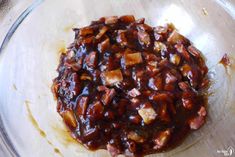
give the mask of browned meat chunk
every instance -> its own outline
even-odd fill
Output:
[[[170,34],[170,35],[167,40],[168,42],[172,44],[183,43],[185,42],[186,38],[180,34],[175,30]]]
[[[122,73],[120,69],[115,70],[109,71],[102,73],[101,78],[102,76],[105,85],[112,85],[122,81],[123,79]]]
[[[134,88],[128,92],[128,96],[129,95],[132,97],[136,97],[140,95],[141,94],[140,91],[135,88]]]
[[[116,94],[116,93],[115,89],[107,89],[106,88],[105,93],[102,97],[102,100],[100,101],[102,101],[104,105],[108,105],[112,100],[113,98]]]
[[[138,31],[138,37],[140,44],[145,46],[148,47],[150,46],[151,42],[151,41],[150,37],[148,33],[143,31]]]
[[[157,136],[154,141],[156,145],[155,144],[154,149],[158,150],[159,149],[163,148],[165,145],[166,147],[166,145],[170,138],[171,134],[171,133],[170,129],[167,129],[167,130],[160,132]]]
[[[86,111],[88,103],[88,97],[81,97],[81,98],[77,106],[77,114],[80,115],[85,115],[86,113]]]
[[[80,36],[84,36],[88,35],[93,34],[93,29],[90,27],[84,27],[79,29],[79,34]]]
[[[141,63],[142,63],[143,60],[142,59],[141,53],[133,53],[129,54],[124,54],[124,55],[123,59],[126,67]]]
[[[138,113],[142,118],[145,124],[149,124],[155,120],[157,116],[157,114],[150,103],[146,103],[142,108],[138,110]]]
[[[73,111],[69,110],[67,110],[61,113],[61,114],[65,123],[67,124],[67,126],[73,129],[75,129],[77,127],[77,123],[75,118],[74,115]]]
[[[110,24],[114,24],[118,22],[118,17],[116,16],[111,16],[109,17],[105,17],[105,24],[110,25]]]
[[[86,57],[85,61],[88,66],[92,68],[95,68],[97,65],[97,58],[98,60],[97,56],[98,58],[97,53],[98,52],[94,51],[92,52]]]

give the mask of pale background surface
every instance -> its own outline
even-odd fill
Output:
[[[107,152],[103,151],[96,152],[89,152],[75,143],[67,142],[71,139],[60,132],[66,132],[62,124],[61,119],[55,111],[55,102],[50,91],[51,81],[56,75],[55,69],[58,63],[59,49],[72,41],[73,34],[70,28],[76,26],[80,27],[86,25],[92,20],[96,19],[102,16],[112,15],[133,14],[138,18],[142,17],[146,17],[146,22],[153,26],[169,22],[173,22],[182,34],[188,37],[203,53],[206,57],[213,83],[210,92],[212,94],[209,99],[209,115],[207,123],[203,128],[193,134],[178,148],[170,152],[150,156],[188,156],[192,157],[223,156],[215,150],[225,149],[229,146],[235,147],[235,96],[235,72],[235,50],[234,46],[235,38],[235,16],[234,6],[235,2],[231,0],[206,0],[199,0],[195,1],[181,0],[176,1],[164,0],[135,0],[112,0],[108,1],[102,0],[97,1],[75,0],[66,1],[62,0],[49,0],[44,2],[33,11],[21,24],[0,56],[0,115],[2,116],[5,128],[10,138],[18,153],[23,157],[60,156],[54,152],[54,148],[58,148],[65,157],[108,156]],[[9,28],[20,14],[32,1],[11,0],[5,3],[4,9],[0,8],[0,44]],[[33,115],[39,126],[46,134],[46,138],[40,136],[38,130],[29,120],[27,109],[25,104],[25,100],[30,101],[29,106]],[[226,72],[223,66],[217,64],[225,52],[231,56],[232,66]],[[208,14],[203,13],[202,8],[206,8]],[[0,156],[4,156],[4,148],[2,154],[0,151]],[[13,85],[17,86],[17,90],[14,89]],[[49,140],[53,145],[47,144]]]

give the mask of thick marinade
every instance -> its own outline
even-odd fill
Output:
[[[140,156],[166,150],[173,147],[181,141],[191,130],[195,130],[199,128],[204,124],[206,116],[206,106],[207,100],[203,94],[206,90],[209,83],[207,76],[208,69],[204,62],[200,52],[191,44],[189,40],[177,32],[173,25],[169,24],[165,26],[152,27],[146,24],[144,19],[135,20],[134,16],[129,15],[119,17],[115,16],[109,17],[103,17],[86,27],[74,29],[75,35],[74,42],[68,47],[67,52],[61,55],[60,62],[58,69],[59,76],[54,79],[52,89],[57,101],[57,110],[72,133],[72,136],[78,140],[83,145],[92,150],[101,149],[107,149],[113,157],[122,154],[129,156]]]

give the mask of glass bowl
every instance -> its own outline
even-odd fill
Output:
[[[150,156],[178,156],[182,157],[187,156],[193,157],[222,156],[228,147],[235,148],[235,74],[235,50],[234,46],[235,38],[235,10],[234,2],[230,1],[214,0],[206,0],[188,1],[184,0],[174,1],[169,0],[155,1],[149,0],[141,1],[123,0],[117,1],[113,0],[109,1],[102,0],[96,1],[72,0],[68,1],[60,0],[55,1],[35,1],[17,20],[11,28],[0,48],[0,129],[1,145],[7,148],[8,152],[4,156],[40,157],[59,156],[70,157],[83,156],[95,156],[100,157],[109,156],[106,150],[101,150],[93,152],[87,150],[71,138],[63,123],[61,118],[56,111],[56,102],[53,98],[50,88],[52,84],[52,79],[57,76],[56,70],[59,60],[60,53],[67,45],[73,41],[74,34],[71,28],[85,26],[91,21],[103,16],[133,14],[137,18],[145,17],[147,23],[153,26],[162,25],[172,22],[180,32],[192,41],[198,49],[200,49],[206,58],[206,62],[209,68],[209,76],[211,79],[211,86],[208,93],[209,97],[208,111],[209,115],[206,124],[199,130],[193,133],[178,147],[168,152],[149,155]],[[226,52],[231,62],[229,66],[224,66],[218,62]]]

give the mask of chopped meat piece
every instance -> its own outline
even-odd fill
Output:
[[[173,73],[167,72],[165,76],[165,83],[168,84],[176,82],[178,80],[177,77],[172,74]]]
[[[99,52],[103,52],[109,48],[110,46],[110,41],[108,37],[107,39],[106,39],[100,43],[98,44],[98,48]]]
[[[151,41],[150,37],[148,33],[143,31],[138,31],[138,39],[141,45],[143,45],[147,47],[149,47],[151,43]]]
[[[79,34],[80,36],[84,36],[88,35],[93,34],[93,29],[90,27],[84,27],[79,29]]]
[[[107,119],[114,119],[115,117],[114,112],[110,111],[106,111],[104,115]]]
[[[126,67],[141,63],[142,63],[143,60],[142,59],[141,53],[134,53],[130,54],[124,54],[124,58],[123,59]]]
[[[185,48],[183,44],[176,44],[175,47],[180,54],[188,61],[190,60],[190,56],[188,52]]]
[[[161,34],[166,34],[167,32],[167,27],[159,26],[158,26],[154,28],[154,33]]]
[[[124,23],[131,23],[135,21],[135,17],[132,15],[126,15],[119,17],[119,20]]]
[[[67,60],[64,64],[66,66],[71,68],[75,71],[79,71],[81,69],[83,61],[83,58],[82,57],[80,58],[76,61],[72,60],[74,61]]]
[[[102,97],[101,101],[102,101],[104,105],[108,105],[112,100],[113,98],[116,94],[116,93],[115,89],[107,89],[106,88],[105,93]]]
[[[168,130],[162,131],[157,135],[157,136],[154,141],[155,144],[154,149],[156,149],[157,150],[162,148],[166,145],[170,138],[171,134],[171,133],[170,129],[166,129]]]
[[[159,112],[159,116],[161,120],[166,122],[170,122],[170,118],[167,110],[167,104],[162,104]]]
[[[97,60],[98,58],[97,53],[98,52],[94,51],[92,52],[86,57],[85,61],[88,66],[92,68],[95,68],[97,65]]]
[[[176,65],[179,65],[181,60],[180,56],[176,54],[172,54],[170,57],[170,62]]]
[[[163,59],[158,63],[158,66],[162,68],[169,67],[170,64],[167,58]]]
[[[141,18],[137,20],[136,19],[135,23],[140,24],[146,23],[145,22],[145,18]]]
[[[81,80],[88,80],[92,81],[92,80],[91,76],[87,75],[89,74],[83,73],[80,77]]]
[[[71,81],[67,81],[63,80],[61,83],[61,86],[59,92],[59,94],[64,93],[66,93],[66,98],[68,99],[72,99],[78,95],[80,93],[81,89],[81,85],[78,74],[75,72],[73,72],[69,77],[68,75],[68,79]]]
[[[152,27],[148,26],[150,25],[144,24],[141,24],[137,25],[138,32],[139,31],[141,31],[146,32],[144,31],[148,32],[152,30]]]
[[[133,104],[137,104],[140,103],[140,100],[137,98],[133,98],[130,100]]]
[[[224,65],[225,66],[227,66],[231,64],[229,57],[227,53],[225,53],[222,58],[219,62],[220,63]]]
[[[195,47],[191,45],[186,49],[188,49],[188,53],[189,51],[193,56],[198,57],[200,57],[200,51]]]
[[[55,80],[52,85],[51,89],[53,93],[54,99],[57,99],[58,97],[58,92],[57,92],[60,86],[58,81],[56,80]]]
[[[130,121],[135,124],[140,124],[141,120],[142,120],[140,116],[138,115],[131,115],[129,118]]]
[[[136,152],[136,148],[137,150],[136,146],[137,147],[135,142],[133,141],[127,141],[127,143],[129,151],[133,153]]]
[[[157,62],[149,62],[147,66],[146,65],[146,70],[151,74],[153,74],[150,76],[154,76],[155,75],[160,71],[158,67],[157,69]]]
[[[175,29],[176,31],[176,29],[173,23],[168,23],[166,27],[168,32],[173,32]]]
[[[94,36],[88,36],[90,37],[86,37],[82,39],[78,40],[78,45],[80,44],[83,45],[81,44],[86,45],[91,45],[92,44],[94,40]]]
[[[198,115],[201,116],[206,116],[207,113],[205,107],[203,106],[201,106],[198,112]]]
[[[99,31],[99,32],[96,36],[95,38],[98,40],[108,31],[108,27],[107,26],[103,26]]]
[[[167,40],[169,43],[174,44],[180,43],[184,43],[186,39],[183,35],[179,34],[175,29],[170,35]]]
[[[158,53],[162,51],[166,51],[167,49],[165,44],[161,42],[155,41],[154,44],[154,51]]]
[[[180,68],[182,69],[180,69],[184,77],[187,77],[189,73],[190,73],[192,69],[191,66],[187,65],[189,64],[185,64]]]
[[[171,102],[172,100],[171,101],[172,97],[169,93],[166,92],[162,93],[158,92],[160,93],[153,93],[152,96],[151,94],[149,98],[151,99],[149,100],[153,100],[157,102],[163,102],[161,101],[167,102]]]
[[[163,39],[163,35],[162,35],[155,33],[154,36],[156,41],[162,41]]]
[[[132,97],[136,97],[140,95],[142,93],[138,92],[140,91],[135,88],[134,88],[128,92],[128,96],[129,95]]]
[[[163,88],[163,81],[161,77],[156,77],[154,78],[150,78],[148,84],[149,87],[154,90],[159,91],[157,90],[162,90]]]
[[[103,91],[110,90],[105,86],[98,86],[97,89],[99,91]]]
[[[86,111],[88,103],[88,97],[87,97],[83,96],[85,97],[81,97],[78,103],[77,108],[77,114],[80,115],[85,115],[86,113]]]
[[[149,124],[155,120],[157,115],[154,109],[153,109],[151,104],[149,102],[148,104],[144,104],[144,105],[140,110],[139,108],[138,113],[142,118],[145,124]]]
[[[77,123],[75,118],[74,115],[73,111],[71,110],[67,110],[61,113],[61,114],[65,123],[67,124],[67,126],[73,129],[75,129],[77,127]]]
[[[85,131],[84,131],[83,135],[83,139],[84,143],[85,141],[89,141],[93,139],[97,138],[98,134],[99,136],[99,131],[98,127],[94,127],[94,128],[89,129]]]
[[[182,97],[182,101],[183,105],[185,108],[190,110],[191,109],[194,107],[194,103],[193,99],[195,98],[195,94],[191,91],[187,91],[183,93]]]
[[[118,43],[122,46],[127,46],[128,42],[127,43],[127,39],[125,35],[125,31],[121,30],[118,30],[118,34],[116,38],[117,43]]]
[[[183,91],[189,91],[191,89],[190,85],[186,82],[179,82],[178,84],[179,88]]]
[[[192,130],[196,130],[200,128],[205,122],[205,117],[203,116],[197,116],[195,117],[190,120],[189,121],[189,125]]]
[[[184,64],[180,69],[182,74],[183,74],[183,76],[187,78],[189,81],[192,87],[197,87],[198,83],[202,80],[200,80],[201,75],[200,77],[198,68],[193,65]]]
[[[137,134],[136,132],[132,131],[128,133],[127,138],[132,140],[138,143],[143,143],[144,142],[144,138]]]
[[[92,104],[90,105],[89,106],[87,110],[87,115],[91,117],[91,118],[95,120],[96,119],[101,119],[103,116],[104,107],[102,105],[100,101],[97,101]]]
[[[115,69],[117,70],[108,71],[101,74],[101,76],[103,79],[105,85],[112,85],[122,81],[123,79],[122,73],[120,69]]]
[[[118,22],[118,17],[116,16],[111,16],[109,17],[105,17],[105,24],[110,25],[110,24],[114,24]]]
[[[67,52],[68,59],[71,60],[74,56],[75,58],[75,52],[72,50],[71,50]]]

